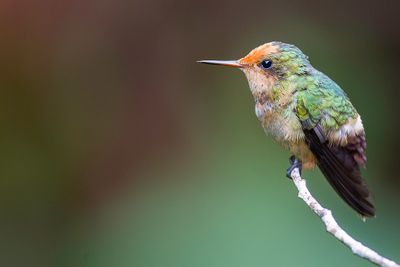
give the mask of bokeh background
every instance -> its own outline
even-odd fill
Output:
[[[390,258],[400,261],[399,163],[400,137],[399,100],[400,22],[397,1],[193,1],[175,0],[133,1],[115,0],[29,1],[1,0],[0,8],[0,266],[97,266],[171,267],[224,266],[373,266],[353,254],[326,233],[322,224],[297,197],[295,187],[285,176],[289,154],[265,136],[254,114],[254,105],[244,75],[236,70],[194,64],[196,60],[207,58],[232,59],[241,57],[254,47],[267,41],[278,40],[295,44],[309,55],[314,66],[326,73],[344,88],[363,117],[368,139],[368,169],[364,172],[376,199],[377,217],[364,223],[337,197],[318,171],[305,173],[310,189],[322,203],[332,209],[341,225],[358,239]]]

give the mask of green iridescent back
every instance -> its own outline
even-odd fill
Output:
[[[313,68],[310,63],[307,56],[300,51],[296,46],[288,44],[279,43],[281,52],[272,57],[277,70],[276,72],[279,78],[280,82],[273,90],[274,95],[278,98],[281,94],[280,90],[288,90],[295,93],[296,108],[295,108],[296,114],[300,120],[307,123],[307,127],[312,128],[319,122],[324,131],[327,132],[337,129],[348,122],[349,118],[356,118],[357,112],[351,103],[344,91],[333,81],[323,73]]]
[[[299,91],[297,95],[297,102],[296,113],[301,121],[306,121],[309,123],[308,127],[312,128],[319,122],[322,128],[326,132],[337,129],[348,122],[349,118],[356,118],[357,112],[344,92],[338,85],[325,75],[318,71],[313,69],[312,75],[307,75],[306,80],[307,81],[305,85],[306,90]]]

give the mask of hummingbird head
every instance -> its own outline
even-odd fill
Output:
[[[241,69],[245,74],[248,80],[250,88],[253,93],[268,91],[278,83],[285,81],[292,76],[306,73],[310,68],[310,64],[306,55],[302,53],[302,51],[293,45],[280,42],[268,42],[252,50],[244,57],[238,60],[225,61],[215,60],[207,60],[197,61],[201,63],[234,67]]]

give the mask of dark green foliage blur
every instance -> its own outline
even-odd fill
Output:
[[[323,204],[332,209],[340,224],[358,239],[390,258],[400,261],[399,164],[400,137],[399,98],[400,23],[396,1],[192,1],[175,0],[137,1],[24,1],[4,0],[0,5],[0,266],[132,266],[136,267],[351,266],[373,266],[363,260],[353,256],[349,250],[326,233],[322,224],[298,198],[294,186],[285,176],[289,154],[265,135],[254,114],[254,105],[244,76],[240,71],[196,64],[199,59],[237,59],[261,43],[277,40],[295,44],[307,54],[315,67],[327,74],[345,89],[363,118],[368,140],[368,168],[363,172],[375,197],[377,217],[364,223],[335,194],[318,170],[304,173],[310,189]]]

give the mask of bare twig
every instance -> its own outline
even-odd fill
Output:
[[[290,175],[294,183],[298,190],[298,195],[310,208],[315,213],[319,216],[326,226],[326,230],[330,233],[336,238],[351,249],[354,254],[366,259],[375,264],[379,266],[386,267],[400,267],[400,265],[378,254],[378,253],[362,244],[362,243],[358,241],[353,238],[342,229],[338,224],[332,215],[331,211],[321,206],[318,202],[311,194],[306,186],[306,182],[301,176],[298,168],[294,168]]]

